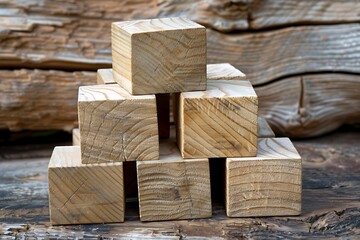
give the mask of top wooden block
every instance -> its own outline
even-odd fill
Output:
[[[130,93],[135,95],[144,94],[149,94],[168,93],[190,91],[198,91],[206,89],[206,29],[202,26],[185,18],[161,18],[163,19],[140,20],[124,22],[116,22],[112,24],[112,49],[113,71],[114,80]]]

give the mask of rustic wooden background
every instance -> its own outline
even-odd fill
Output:
[[[63,129],[68,131],[77,126],[77,109],[76,105],[78,85],[94,84],[97,68],[111,67],[110,22],[132,19],[177,16],[186,16],[208,27],[208,63],[229,62],[242,70],[253,83],[260,98],[260,111],[267,119],[277,134],[299,137],[316,136],[333,130],[345,123],[360,122],[360,0],[309,0],[305,1],[291,0],[284,1],[256,0],[185,0],[181,1],[161,0],[139,0],[135,1],[93,0],[76,1],[68,0],[10,0],[0,2],[0,129],[25,130]]]

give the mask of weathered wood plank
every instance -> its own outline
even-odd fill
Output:
[[[328,239],[341,237],[346,238],[358,238],[359,232],[360,204],[358,198],[360,192],[359,163],[357,158],[360,147],[356,143],[360,141],[359,130],[353,129],[309,140],[295,141],[295,145],[303,159],[303,194],[302,215],[295,217],[282,217],[229,219],[225,215],[224,206],[216,202],[213,207],[213,218],[191,221],[186,220],[140,223],[137,211],[126,211],[126,222],[119,224],[102,224],[54,227],[49,226],[47,187],[47,166],[50,158],[41,159],[0,161],[0,238],[61,238],[129,238],[138,239],[151,238],[176,239],[196,237],[213,237],[229,239],[248,238],[321,238]],[[25,146],[19,146],[17,152]],[[133,208],[129,203],[129,208]]]
[[[313,26],[302,26],[262,32],[250,33],[245,34],[241,33],[227,35],[213,31],[208,31],[208,59],[209,63],[228,62],[245,73],[247,77],[255,86],[269,82],[276,79],[288,77],[289,75],[302,74],[318,72],[339,72],[360,73],[360,64],[359,60],[360,52],[360,24],[343,24],[341,25]]]
[[[123,163],[83,164],[81,162],[80,146],[68,146],[66,147],[56,147],[51,156],[48,169],[49,193],[49,201],[50,221],[52,225],[80,224],[89,223],[102,223],[123,222],[125,213],[124,181],[123,178]]]
[[[70,132],[74,127],[77,127],[77,104],[78,86],[83,85],[96,84],[96,77],[94,72],[69,72],[49,70],[29,70],[23,69],[14,71],[6,70],[0,70],[0,129],[9,129],[13,131],[25,130],[63,129]]]
[[[157,160],[159,157],[159,143],[157,113],[155,95],[143,95],[135,96],[130,94],[117,84],[108,84],[104,85],[82,86],[79,89],[78,106],[80,137],[81,145],[81,163],[121,162],[124,161],[147,160]]]
[[[274,132],[285,136],[302,137],[306,137],[317,136],[331,131],[346,123],[354,123],[360,121],[360,76],[349,74],[310,74],[297,77],[288,78],[256,88],[255,89],[259,97],[259,109],[260,115],[264,116],[272,128]]]

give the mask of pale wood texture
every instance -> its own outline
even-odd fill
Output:
[[[85,86],[79,88],[78,108],[79,114],[79,123],[81,139],[81,151],[83,163],[142,160],[153,160],[159,158],[159,145],[158,128],[155,96],[151,95],[133,96],[116,84]]]
[[[235,68],[235,67],[228,63],[218,63],[214,64],[207,64],[207,80],[235,80],[246,79],[246,75],[239,70]]]
[[[76,128],[72,130],[72,145],[75,146],[80,146],[80,132],[79,128]]]
[[[299,215],[301,212],[302,174],[302,169],[301,158],[292,143],[288,138],[265,138],[259,140],[257,157],[231,158],[226,158],[226,212],[229,217],[278,216]]]
[[[253,88],[249,81],[245,80],[215,80],[213,81],[208,81],[207,91],[187,92],[179,94],[177,128],[178,142],[181,153],[184,158],[225,157],[255,156],[257,148],[257,136],[258,124],[257,120],[258,108],[258,100]]]
[[[304,140],[297,140],[293,142],[302,157],[303,167],[303,185],[302,212],[300,216],[284,217],[246,218],[230,218],[226,216],[223,202],[213,202],[213,216],[208,219],[147,222],[140,223],[137,204],[126,203],[126,222],[117,224],[106,224],[59,226],[54,227],[49,225],[47,167],[52,148],[43,145],[39,146],[49,153],[45,158],[37,158],[33,153],[34,146],[26,152],[27,145],[18,145],[12,146],[12,151],[7,154],[0,154],[0,238],[9,239],[48,239],[80,239],[84,238],[95,239],[103,238],[110,239],[145,239],[149,238],[162,239],[239,239],[243,238],[264,239],[276,239],[280,238],[289,239],[297,238],[302,239],[334,239],[339,238],[357,239],[359,234],[360,204],[359,200],[360,186],[358,154],[360,150],[360,145],[355,143],[360,142],[360,135],[356,128],[349,128],[321,137]],[[124,166],[128,163],[136,162],[123,162]]]
[[[105,69],[98,69],[97,72],[97,83],[100,84],[109,84],[116,83],[113,78],[112,68],[107,68]]]
[[[140,218],[141,221],[152,221],[201,218],[211,217],[212,213],[211,200],[210,180],[209,163],[209,159],[183,159],[176,144],[175,136],[170,136],[170,139],[160,141],[160,160],[154,161],[138,161],[137,166]],[[175,129],[172,129],[171,135],[174,135]]]
[[[124,22],[116,22],[112,24],[112,56],[114,80],[132,94],[147,94],[168,93],[199,90],[206,90],[206,31],[204,27],[185,18],[160,18],[162,19],[139,20]]]
[[[259,116],[258,119],[258,130],[257,135],[258,133],[258,138],[270,138],[275,137],[275,134],[264,117]]]
[[[123,167],[122,163],[81,164],[80,147],[76,146],[70,146],[66,147],[56,147],[50,159],[48,169],[49,191],[49,200],[50,220],[53,225],[96,223],[123,222],[125,210],[123,180]]]

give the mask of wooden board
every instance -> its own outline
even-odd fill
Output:
[[[143,223],[139,221],[139,213],[135,204],[127,203],[125,222],[118,224],[102,224],[62,226],[49,226],[47,167],[52,148],[42,145],[35,147],[38,149],[43,148],[50,153],[46,158],[36,158],[19,160],[15,157],[25,157],[27,145],[20,145],[12,146],[13,152],[6,155],[16,158],[0,160],[0,238],[9,239],[38,238],[43,239],[50,238],[77,239],[86,238],[119,238],[144,239],[148,238],[165,239],[197,239],[201,238],[226,239],[253,238],[259,239],[280,238],[332,239],[340,237],[357,239],[359,235],[360,202],[359,201],[360,187],[358,153],[360,149],[359,144],[353,144],[360,141],[359,130],[355,128],[347,129],[321,137],[293,142],[302,157],[303,163],[303,185],[302,214],[298,216],[286,217],[246,218],[226,218],[223,202],[213,202],[213,216],[208,219],[149,222]],[[69,140],[67,144],[71,144],[71,139],[69,135]],[[124,162],[124,164],[136,162]],[[35,157],[32,152],[30,156]]]
[[[185,18],[160,18],[162,19],[141,20],[137,20],[125,22],[116,22],[112,24],[112,59],[114,80],[119,83],[122,87],[132,94],[152,94],[202,90],[206,90],[206,29],[202,26]]]
[[[297,215],[301,214],[302,172],[301,158],[291,142],[288,138],[265,138],[259,140],[257,157],[231,158],[226,158],[226,212],[229,217],[249,217],[282,216]]]
[[[97,72],[97,83],[100,84],[109,84],[116,83],[113,78],[112,68],[106,68],[104,69],[98,69]]]
[[[228,63],[216,63],[214,64],[207,64],[207,80],[242,80],[246,79],[246,75],[240,71],[241,70],[235,68],[235,67]]]
[[[122,163],[88,164],[82,164],[80,156],[80,147],[76,146],[70,146],[66,147],[56,147],[50,159],[48,172],[49,186],[49,199],[50,221],[53,225],[75,224],[94,223],[100,223],[123,222],[125,209],[124,197],[123,174],[123,167]]]
[[[79,128],[76,128],[72,130],[72,145],[75,146],[80,146],[80,132]]]
[[[113,84],[103,85],[85,86],[79,88],[78,108],[79,114],[79,123],[81,139],[81,157],[83,163],[90,163],[120,161],[145,160],[153,160],[159,158],[159,142],[155,95],[150,95],[134,96],[130,94],[118,85]]]
[[[256,156],[257,146],[257,134],[258,124],[257,119],[258,107],[257,97],[249,81],[245,80],[216,80],[208,81],[207,91],[189,92],[179,94],[179,105],[177,125],[178,144],[183,158],[198,158]]]
[[[167,220],[186,219],[207,218],[212,216],[210,182],[209,159],[183,159],[176,144],[174,131],[171,132],[173,136],[166,140],[160,141],[160,160],[154,161],[137,161],[137,167],[140,219],[142,221],[158,221]]]

